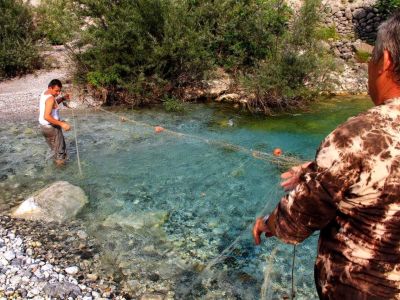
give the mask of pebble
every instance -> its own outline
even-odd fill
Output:
[[[71,266],[73,267],[69,267],[65,269],[65,272],[68,274],[73,275],[78,273],[79,272],[79,268],[75,266]]]
[[[83,231],[81,230],[77,232],[77,236],[81,239],[83,239],[83,240],[87,238],[89,236]]]
[[[10,261],[16,257],[15,253],[11,251],[6,251],[3,255],[6,260]]]

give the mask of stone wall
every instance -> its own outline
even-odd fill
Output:
[[[330,50],[338,57],[345,60],[354,60],[356,50],[360,44],[363,51],[371,52],[372,47],[367,46],[375,43],[377,29],[381,23],[388,17],[381,14],[377,7],[378,0],[322,0],[322,19],[323,25],[328,28],[335,28],[336,36],[328,40],[323,46]],[[305,0],[285,0],[290,7],[295,11],[299,11]]]
[[[373,3],[366,5],[365,3],[361,3],[358,5],[345,5],[341,4],[332,5],[328,3],[325,3],[323,11],[323,19],[325,24],[330,27],[334,26],[337,32],[342,38],[351,39],[360,39],[367,42],[373,43],[376,37],[376,32],[379,25],[385,18],[378,10]]]
[[[377,7],[377,0],[345,2],[347,1],[345,0],[340,1],[328,0],[323,2],[322,14],[324,24],[328,27],[334,27],[338,37],[329,41],[331,49],[335,54],[336,56],[346,60],[354,59],[357,49],[359,49],[358,45],[365,43],[373,45],[376,38],[376,33],[381,22],[385,20],[387,16],[381,14]],[[362,48],[363,52],[371,52],[372,48],[364,44]]]

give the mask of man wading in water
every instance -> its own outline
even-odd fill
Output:
[[[70,99],[68,94],[60,98],[56,98],[60,95],[62,87],[61,81],[57,79],[53,79],[48,85],[48,89],[43,92],[40,97],[40,106],[39,121],[42,132],[53,153],[55,162],[57,165],[61,165],[65,163],[66,155],[66,147],[62,129],[66,131],[70,131],[70,124],[60,120],[59,111],[59,104],[65,100]]]
[[[376,107],[348,120],[325,138],[317,152],[315,161],[281,175],[286,181],[281,185],[291,192],[283,198],[269,217],[257,219],[253,229],[253,234],[256,244],[260,244],[260,235],[275,236],[286,243],[297,244],[303,241],[315,231],[320,230],[320,234],[315,269],[315,282],[320,299],[400,299],[400,11],[396,13],[380,26],[368,71],[368,83],[370,96]]]

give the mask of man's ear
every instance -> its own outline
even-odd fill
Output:
[[[386,50],[384,50],[383,55],[383,70],[381,71],[390,71],[393,65],[393,61],[390,52]]]

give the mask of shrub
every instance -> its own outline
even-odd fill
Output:
[[[81,40],[82,44],[87,46],[87,50],[76,55],[76,59],[78,67],[78,76],[81,80],[106,89],[111,93],[118,95],[122,101],[127,101],[131,98],[137,99],[137,104],[150,101],[152,97],[156,98],[167,82],[173,86],[183,85],[191,81],[201,78],[204,71],[210,68],[211,57],[204,47],[205,36],[202,30],[195,30],[195,21],[186,12],[187,6],[166,0],[140,0],[136,1],[122,0],[117,2],[105,0],[94,1],[90,0],[78,0],[74,2],[79,9],[80,16],[89,19],[91,23]]]
[[[185,108],[182,102],[180,101],[176,98],[172,97],[168,97],[163,100],[163,105],[166,111],[169,112],[184,112]]]
[[[29,7],[24,4],[22,0],[1,0],[0,3],[0,79],[19,75],[31,71],[40,66],[40,61],[37,48],[35,42],[32,38],[34,30],[32,15]]]
[[[362,63],[366,63],[370,59],[371,55],[370,53],[363,51],[356,51],[355,56],[358,62]]]
[[[379,0],[376,5],[380,12],[387,16],[394,12],[395,10],[400,8],[400,0]]]
[[[244,67],[252,67],[260,60],[265,58],[275,45],[276,38],[284,34],[287,29],[287,24],[290,15],[288,7],[281,0],[261,1],[254,0],[240,1],[235,0],[213,1],[206,1],[189,1],[189,10],[200,27],[206,28],[209,35],[207,46],[215,59],[216,64],[232,70]]]
[[[326,41],[330,39],[336,40],[340,39],[340,37],[336,30],[337,29],[333,26],[329,27],[318,27],[316,30],[316,38],[322,40]]]
[[[42,0],[37,8],[35,8],[37,28],[36,29],[36,34],[39,38],[48,40],[52,45],[60,45],[69,42],[74,36],[79,29],[80,24],[72,6],[73,2],[69,0]]]
[[[331,66],[328,54],[324,53],[317,45],[318,7],[321,3],[316,0],[307,0],[299,16],[291,20],[291,12],[283,0],[272,0],[268,1],[252,0],[241,1],[233,0],[117,0],[70,0],[75,14],[86,21],[86,29],[81,35],[75,53],[78,80],[107,93],[107,104],[123,102],[135,105],[141,105],[178,95],[181,88],[201,80],[214,69],[221,66],[235,75],[243,75],[243,81],[249,91],[257,96],[253,106],[259,106],[266,112],[273,107],[287,107],[315,94],[322,86],[325,79],[324,74]],[[165,107],[175,107],[174,102],[165,101]]]
[[[319,20],[319,13],[320,2],[317,0],[306,0],[298,16],[293,21],[291,26],[292,30],[281,39],[274,52],[263,61],[259,65],[253,72],[245,75],[243,81],[249,92],[255,93],[255,97],[249,104],[250,108],[257,111],[261,111],[268,114],[275,110],[286,110],[303,104],[307,99],[311,100],[322,90],[327,88],[328,81],[326,76],[334,67],[333,58],[317,45],[318,37],[316,28]]]

